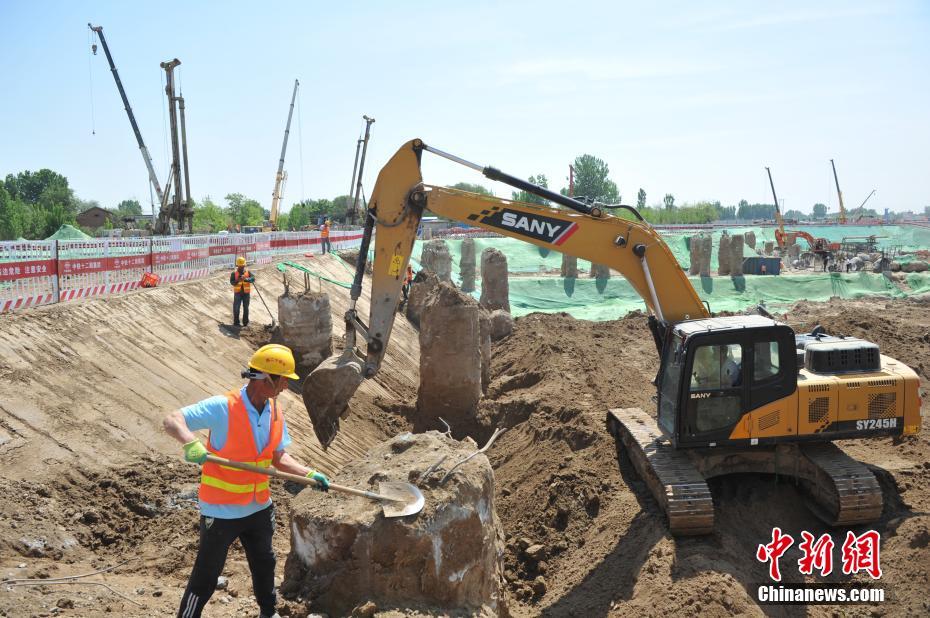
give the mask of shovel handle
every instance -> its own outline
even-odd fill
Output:
[[[320,484],[312,478],[279,471],[278,469],[261,467],[246,463],[234,461],[208,454],[205,460],[216,464],[292,481],[299,484],[315,487]],[[392,498],[375,493],[336,484],[330,482],[329,489],[339,492],[381,501],[404,503],[403,500]]]

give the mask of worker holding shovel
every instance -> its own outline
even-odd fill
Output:
[[[277,618],[274,579],[276,558],[272,546],[272,537],[275,525],[267,475],[222,465],[212,460],[222,458],[267,469],[271,465],[277,470],[311,479],[313,486],[326,492],[330,485],[326,476],[299,463],[285,451],[291,441],[283,415],[275,399],[287,386],[289,379],[298,379],[292,350],[282,345],[268,344],[255,351],[242,375],[249,380],[246,385],[225,395],[210,398],[167,415],[163,424],[166,432],[184,445],[184,456],[187,461],[202,465],[200,489],[200,543],[197,557],[177,615],[184,618],[199,616],[215,590],[224,566],[229,547],[238,537],[245,551],[252,577],[253,590],[260,609],[260,618]],[[203,444],[192,431],[209,430],[207,445]]]
[[[236,258],[236,269],[230,274],[230,285],[232,286],[234,295],[233,310],[233,326],[247,326],[249,322],[249,306],[251,286],[255,281],[254,275],[246,269],[246,258],[241,256]],[[240,324],[240,306],[242,309],[242,321]]]

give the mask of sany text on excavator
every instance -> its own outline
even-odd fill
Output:
[[[650,312],[649,326],[662,362],[656,380],[658,408],[657,419],[637,409],[609,410],[606,423],[667,514],[673,534],[706,534],[713,530],[713,502],[705,478],[739,472],[775,473],[798,478],[819,517],[836,526],[877,520],[882,510],[882,493],[872,472],[831,443],[836,439],[917,434],[921,424],[917,374],[902,363],[880,354],[876,344],[853,338],[828,336],[819,328],[808,334],[796,334],[789,326],[763,315],[712,317],[661,236],[630,206],[588,205],[491,168],[479,166],[414,140],[401,147],[380,172],[371,198],[346,320],[346,347],[343,355],[325,360],[304,382],[303,398],[321,443],[326,447],[337,434],[339,419],[362,380],[376,375],[389,341],[404,276],[423,210],[607,266],[622,274],[643,298]],[[492,179],[535,194],[570,210],[549,208],[423,184],[420,169],[421,158],[426,151],[465,165]],[[375,240],[369,323],[365,325],[355,311],[373,233]],[[355,349],[357,334],[367,343],[364,359]],[[631,213],[632,220],[606,213],[612,207]]]

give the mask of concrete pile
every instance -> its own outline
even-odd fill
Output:
[[[611,275],[609,267],[604,265],[596,264],[591,262],[590,278],[594,278],[600,280],[604,280],[609,279]]]
[[[774,241],[764,241],[764,256],[772,256],[774,252],[775,245]]]
[[[476,250],[474,238],[467,238],[462,241],[461,245],[459,266],[460,276],[462,280],[460,288],[463,292],[469,293],[475,290],[476,264]]]
[[[414,278],[410,288],[408,300],[406,304],[405,310],[407,318],[415,325],[419,325],[422,312],[426,299],[432,290],[439,285],[439,279],[435,274],[425,269],[421,269]]]
[[[492,341],[497,341],[511,334],[514,327],[514,321],[510,313],[503,310],[495,310],[489,315],[490,323],[490,336]]]
[[[334,481],[351,487],[377,491],[379,481],[415,481],[424,495],[426,505],[418,515],[385,519],[377,502],[330,491],[325,495],[306,489],[291,500],[291,549],[286,561],[281,593],[311,600],[313,612],[334,616],[389,614],[394,611],[406,616],[412,607],[424,615],[464,615],[485,617],[507,615],[502,596],[503,570],[503,533],[494,505],[494,474],[488,459],[481,454],[455,469],[443,483],[439,482],[451,467],[475,452],[478,446],[469,438],[460,442],[435,431],[418,434],[404,433],[373,448],[364,457],[343,467]],[[421,476],[444,457],[443,461],[426,479]]]
[[[482,351],[483,345],[481,323],[483,313],[476,300],[444,282],[438,284],[428,296],[422,310],[419,335],[420,351],[420,383],[417,402],[417,416],[414,429],[421,430],[442,427],[439,416],[451,425],[456,435],[463,436],[474,424],[479,400],[483,393],[482,367],[484,363]],[[487,323],[486,330],[487,344],[490,349],[490,319]]]
[[[451,276],[452,258],[445,240],[437,239],[428,242],[423,247],[421,258],[421,263],[424,269],[436,274],[440,281],[451,281]]]
[[[793,243],[788,246],[788,256],[790,260],[796,260],[800,258],[801,251],[801,247],[798,243]]]
[[[702,233],[690,238],[690,258],[689,275],[699,275],[705,277],[710,276],[710,267],[712,247],[712,236]]]
[[[744,233],[744,237],[745,243],[752,251],[755,251],[756,245],[756,236],[754,231],[749,231]]]
[[[562,254],[561,271],[561,276],[564,278],[578,278],[578,262],[577,257],[564,254]]]
[[[718,250],[718,275],[723,276],[730,274],[730,236],[724,231],[719,239]]]
[[[509,287],[507,263],[506,255],[496,248],[486,248],[481,255],[481,287],[480,305],[489,311],[500,309],[510,312],[509,297]]]
[[[278,320],[280,324],[280,333],[284,344],[291,348],[294,353],[298,373],[303,376],[314,369],[332,353],[332,327],[331,308],[328,294],[307,292],[298,296],[282,295],[278,297]]]
[[[744,234],[736,234],[730,237],[730,262],[729,264],[731,276],[741,276],[744,274],[743,267]]]
[[[916,260],[911,262],[901,265],[901,270],[906,273],[925,272],[930,269],[930,265],[927,261]]]

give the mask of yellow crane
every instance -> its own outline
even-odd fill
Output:
[[[284,164],[286,151],[294,105],[298,90],[299,85],[299,81],[295,79],[294,87],[287,120],[279,162],[276,174],[269,220],[265,225],[265,231],[273,231],[277,229],[277,221],[283,188],[287,175],[284,169]]]
[[[838,181],[834,160],[830,159],[831,164],[835,181],[838,196],[839,206],[839,215],[838,222],[845,225],[847,222],[847,214],[844,205],[843,198]]]

